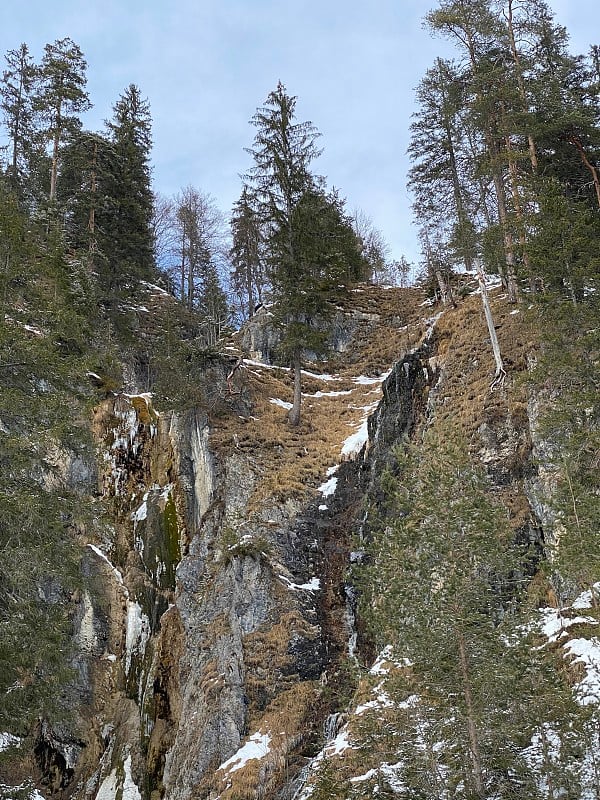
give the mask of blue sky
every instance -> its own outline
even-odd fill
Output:
[[[359,208],[371,217],[390,245],[393,257],[419,258],[406,187],[406,153],[415,87],[435,56],[450,54],[446,43],[429,37],[420,24],[425,13],[436,5],[435,0],[152,0],[89,0],[83,3],[72,0],[29,0],[4,6],[0,36],[2,54],[25,41],[37,61],[45,43],[68,36],[79,44],[88,62],[88,88],[94,107],[85,120],[86,127],[98,130],[110,115],[113,103],[129,83],[136,83],[149,101],[153,120],[154,189],[169,196],[190,183],[213,196],[220,208],[228,214],[241,189],[239,176],[250,164],[244,149],[252,144],[253,130],[248,121],[280,79],[298,99],[298,121],[310,119],[322,134],[323,154],[313,167],[348,199],[348,210]],[[549,0],[559,20],[571,33],[573,51],[586,51],[592,42],[600,43],[600,5],[597,0]]]

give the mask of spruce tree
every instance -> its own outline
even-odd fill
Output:
[[[113,118],[107,124],[114,155],[113,167],[108,190],[111,206],[109,233],[112,244],[108,257],[108,272],[104,276],[108,290],[123,288],[133,280],[150,279],[154,276],[154,246],[152,234],[153,200],[151,181],[150,155],[152,142],[149,104],[142,96],[139,88],[131,83],[113,107]]]
[[[244,185],[239,199],[234,205],[230,222],[232,235],[232,244],[229,255],[232,266],[231,279],[234,288],[239,297],[243,299],[244,316],[248,319],[253,315],[256,303],[262,302],[266,281],[264,262],[264,234],[256,203],[248,186]]]
[[[292,367],[294,378],[294,404],[287,417],[291,425],[298,425],[300,420],[301,392],[301,364],[303,352],[307,350],[315,352],[323,349],[324,337],[314,325],[329,310],[328,301],[341,283],[356,280],[361,270],[357,240],[337,198],[324,192],[322,179],[310,174],[310,164],[320,154],[315,144],[319,134],[311,122],[295,123],[296,98],[289,95],[280,82],[251,120],[257,131],[250,153],[254,159],[254,165],[247,176],[254,189],[267,232],[268,275],[272,288],[276,318],[282,330],[281,348]]]

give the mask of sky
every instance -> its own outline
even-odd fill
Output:
[[[28,0],[22,3],[5,1],[1,18],[0,43],[2,54],[26,42],[35,60],[40,61],[45,44],[68,36],[79,45],[87,61],[88,91],[94,107],[83,119],[86,129],[101,130],[115,102],[127,86],[134,82],[149,101],[153,124],[153,190],[170,197],[189,184],[212,196],[217,206],[228,215],[241,190],[241,177],[252,161],[244,149],[252,145],[254,130],[248,121],[281,79],[289,94],[297,96],[297,121],[310,120],[321,133],[320,145],[325,150],[312,167],[346,198],[348,211],[359,209],[371,219],[390,246],[390,257],[417,261],[420,256],[406,185],[409,127],[414,107],[414,89],[435,57],[453,54],[446,41],[432,38],[422,27],[423,16],[436,5],[435,0],[124,0]],[[591,43],[600,43],[600,3],[596,0],[549,0],[558,21],[569,29],[573,52],[586,52]]]

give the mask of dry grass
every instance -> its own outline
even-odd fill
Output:
[[[249,704],[249,724],[252,729],[263,723],[265,710],[273,702],[277,703],[281,693],[292,688],[298,679],[294,671],[289,669],[291,662],[289,651],[290,642],[293,637],[299,635],[306,639],[317,639],[318,631],[312,628],[298,611],[291,611],[283,614],[277,623],[247,635],[244,639],[244,661],[246,668],[246,688]]]
[[[424,296],[416,289],[382,289],[378,287],[365,286],[347,296],[338,306],[358,321],[351,346],[343,354],[334,354],[330,360],[309,366],[309,372],[333,375],[336,380],[326,380],[304,374],[302,421],[296,429],[287,424],[287,410],[269,401],[274,398],[291,404],[293,394],[292,377],[288,369],[245,364],[239,379],[242,391],[249,394],[252,404],[252,413],[247,419],[232,415],[214,420],[212,442],[216,450],[225,451],[233,447],[250,452],[261,476],[252,504],[257,510],[267,496],[281,500],[301,496],[316,489],[325,479],[327,469],[340,462],[342,445],[361,425],[367,413],[365,408],[376,404],[381,396],[381,383],[361,385],[352,380],[359,376],[376,377],[387,371],[407,350],[419,343],[425,331],[423,316],[430,316],[421,305]]]
[[[271,792],[281,781],[281,777],[287,774],[294,752],[311,733],[311,722],[307,715],[307,711],[314,707],[319,695],[319,687],[311,682],[303,682],[291,687],[276,698],[266,711],[261,719],[259,727],[251,729],[270,736],[268,752],[260,759],[251,759],[239,769],[216,770],[211,782],[221,800],[255,800],[255,798],[272,796]]]

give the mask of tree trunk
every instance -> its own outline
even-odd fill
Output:
[[[597,169],[590,161],[586,153],[580,138],[576,135],[570,135],[567,140],[576,147],[580,155],[582,162],[591,173],[596,193],[597,201],[600,208],[600,180]]]
[[[61,128],[61,111],[60,106],[56,111],[55,128],[53,142],[53,148],[51,166],[51,175],[49,200],[52,202],[56,200],[56,192],[59,152],[59,148]]]
[[[186,234],[185,229],[185,225],[184,223],[182,234],[181,251],[180,274],[180,287],[181,303],[185,306],[185,283],[186,271],[185,248],[185,238]]]
[[[508,159],[511,190],[515,212],[517,220],[519,235],[519,241],[521,246],[523,262],[526,273],[529,277],[530,287],[533,294],[536,290],[535,277],[531,265],[527,248],[527,240],[525,232],[526,228],[524,218],[519,188],[517,163],[512,148],[509,134],[505,138]]]
[[[457,639],[460,669],[467,721],[467,729],[473,774],[473,785],[477,796],[484,798],[484,782],[482,765],[473,703],[468,659],[463,631],[457,631]]]
[[[246,281],[246,287],[248,302],[248,320],[253,316],[255,307],[253,295],[252,280],[252,273],[251,264],[247,263],[245,267]]]
[[[296,353],[293,358],[292,363],[292,367],[294,374],[294,385],[293,404],[288,414],[288,421],[291,426],[296,426],[300,423],[301,400],[301,363],[300,354]]]
[[[504,367],[491,309],[483,269],[481,261],[477,260],[477,275],[481,293],[485,316],[491,343],[496,365],[496,371],[492,384],[492,388],[502,384],[506,377],[506,372]]]
[[[495,188],[497,203],[499,220],[503,235],[506,264],[506,277],[508,297],[510,303],[516,303],[518,298],[518,291],[516,279],[514,248],[513,238],[508,226],[508,213],[507,213],[505,192],[502,177],[494,166],[493,173],[493,181]]]
[[[514,0],[508,0],[507,12],[506,16],[507,20],[510,45],[511,51],[515,65],[520,98],[521,98],[523,111],[526,112],[528,108],[527,96],[520,57],[516,44],[513,21],[513,4]],[[538,162],[535,141],[531,133],[528,133],[527,136],[530,162],[534,173],[537,172]]]

